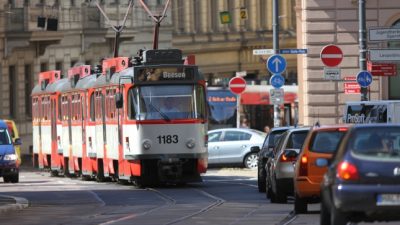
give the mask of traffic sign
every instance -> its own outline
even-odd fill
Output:
[[[373,28],[369,28],[369,41],[381,41],[396,40],[400,40],[400,28],[381,27],[371,27]]]
[[[364,88],[369,86],[372,82],[372,74],[370,72],[366,71],[360,71],[357,76],[356,80],[358,84],[362,87],[364,87]]]
[[[242,93],[243,93],[246,88],[246,81],[241,77],[235,77],[231,79],[229,83],[229,87],[231,92],[238,95]]]
[[[283,57],[277,54],[270,56],[267,61],[267,67],[270,72],[274,74],[279,74],[283,72],[286,68],[286,59]]]
[[[278,88],[276,89],[271,89],[270,92],[270,102],[275,105],[280,105],[284,103],[284,89],[282,88]]]
[[[343,58],[343,53],[341,49],[338,46],[334,45],[327,45],[321,50],[320,57],[322,61],[324,64],[325,65],[329,67],[334,67],[340,64]]]
[[[279,74],[274,74],[270,79],[270,84],[275,88],[279,88],[283,86],[285,82],[285,80],[283,76]]]
[[[340,80],[341,78],[341,69],[337,67],[324,67],[324,79],[327,80]]]
[[[374,76],[396,76],[397,74],[397,68],[396,64],[391,64],[385,63],[387,64],[378,63],[374,63],[370,61],[367,61],[367,70]]]
[[[369,52],[369,57],[370,61],[377,62],[395,62],[400,61],[400,49],[370,49]]]
[[[352,77],[344,77],[344,93],[347,94],[357,94],[361,93],[360,86],[356,81],[356,77],[350,76]]]

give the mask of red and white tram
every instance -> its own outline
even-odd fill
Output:
[[[68,82],[60,81],[59,89],[45,92],[41,89],[33,91],[33,107],[55,115],[43,118],[51,121],[33,119],[34,137],[43,142],[34,141],[34,150],[39,159],[39,165],[47,163],[41,163],[42,152],[49,152],[43,144],[45,132],[43,132],[54,119],[54,124],[62,124],[62,128],[55,130],[49,141],[54,144],[55,154],[51,158],[52,169],[83,176],[85,178],[94,177],[100,180],[108,177],[131,182],[144,186],[162,183],[181,183],[201,181],[200,174],[207,171],[207,133],[206,86],[204,78],[198,70],[198,66],[183,64],[181,50],[170,49],[168,50],[147,50],[131,66],[128,58],[121,57],[104,60],[101,73],[89,74],[90,67],[85,66],[69,69]],[[53,96],[49,99],[54,99],[54,107],[43,109],[47,103],[47,96]],[[173,107],[167,107],[174,101]],[[62,152],[63,161],[59,158]]]

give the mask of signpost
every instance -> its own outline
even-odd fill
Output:
[[[309,50],[305,49],[280,49],[279,52],[281,54],[307,54],[307,51]]]
[[[270,55],[274,54],[274,49],[253,49],[253,55]]]
[[[334,67],[340,64],[343,58],[343,53],[341,49],[338,46],[334,45],[327,45],[321,50],[320,57],[322,61],[324,64],[325,65],[329,67]]]
[[[236,124],[238,129],[240,125],[240,94],[241,94],[245,91],[246,87],[246,82],[244,78],[240,77],[233,77],[229,82],[229,87],[231,92],[237,95],[237,104],[236,108],[237,112],[237,119]]]
[[[369,41],[383,41],[396,40],[400,40],[400,28],[379,27],[378,27],[371,27],[373,28],[369,28]]]
[[[400,61],[400,49],[370,49],[369,52],[369,60],[373,62],[393,62]]]
[[[370,72],[366,71],[360,71],[357,76],[356,80],[357,82],[360,86],[361,87],[365,88],[369,86],[372,82],[372,74]]]

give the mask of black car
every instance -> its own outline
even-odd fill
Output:
[[[261,149],[259,152],[258,157],[258,188],[259,192],[265,192],[266,190],[266,172],[265,168],[266,164],[267,161],[270,156],[271,152],[275,145],[280,135],[289,129],[291,128],[289,127],[274,127],[276,128],[272,128],[268,135],[265,139]]]
[[[381,221],[400,220],[400,125],[388,124],[365,124],[361,125],[356,125],[348,130],[330,164],[321,184],[321,206],[320,223],[326,225],[330,224],[335,225],[347,224],[347,222],[372,221],[376,220]],[[317,159],[316,165],[320,167],[328,165],[327,159]]]

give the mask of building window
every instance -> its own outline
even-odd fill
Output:
[[[16,67],[14,66],[10,66],[9,69],[9,114],[11,118],[15,118],[16,114],[16,100],[18,99],[16,95],[17,91],[17,85],[16,78],[17,76],[16,71]]]
[[[34,82],[32,70],[32,66],[30,65],[25,65],[24,73],[25,89],[25,101],[26,115],[30,117],[32,116],[31,97],[30,95],[33,88],[33,82]]]
[[[46,63],[41,63],[40,66],[40,71],[43,72],[48,70],[48,64]]]
[[[61,61],[57,62],[56,61],[55,68],[55,69],[61,71],[61,75],[63,71],[63,62],[59,62]]]

